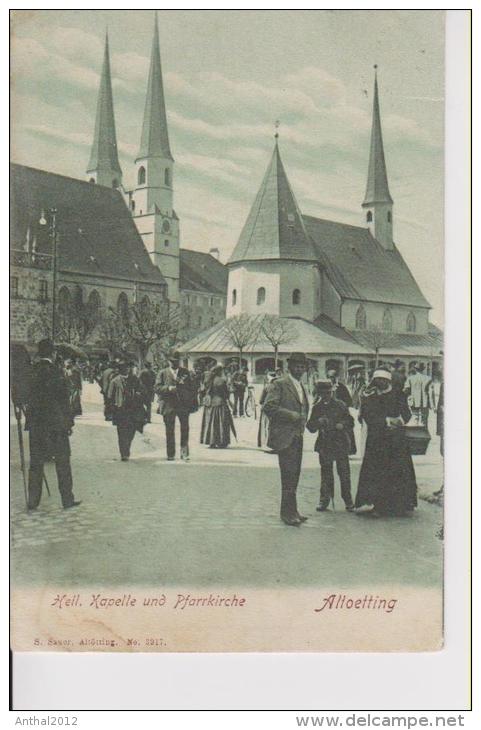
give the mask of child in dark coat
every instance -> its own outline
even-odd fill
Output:
[[[351,492],[351,486],[349,456],[351,446],[350,435],[354,423],[347,407],[343,402],[333,397],[331,381],[318,381],[315,387],[316,400],[306,427],[311,433],[319,432],[314,449],[318,452],[321,471],[320,503],[316,511],[325,511],[334,495],[334,477],[333,466],[335,461],[340,481],[341,495],[348,511],[353,511],[354,507]]]

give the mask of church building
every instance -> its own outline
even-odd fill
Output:
[[[440,360],[441,332],[429,323],[430,306],[411,273],[394,241],[393,201],[389,190],[382,135],[377,75],[376,71],[367,185],[362,207],[363,226],[354,226],[301,214],[280,155],[277,133],[272,158],[228,264],[227,316],[248,315],[261,319],[266,314],[295,320],[297,336],[282,346],[281,355],[293,350],[304,350],[321,377],[327,368],[335,366],[344,376],[354,363],[370,367],[374,359],[412,361],[421,360],[429,364]],[[222,322],[187,343],[182,348],[192,362],[207,357],[219,362],[229,362],[236,350]],[[258,377],[273,364],[272,347],[260,336],[246,351],[246,363]]]

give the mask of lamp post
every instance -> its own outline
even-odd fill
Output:
[[[57,280],[57,249],[58,245],[57,234],[57,209],[52,207],[49,211],[51,218],[51,224],[50,233],[52,240],[52,269],[53,273],[52,290],[52,342],[55,343],[56,329],[56,319],[57,315],[56,308]],[[47,221],[42,212],[42,216],[39,221],[40,225],[46,225]]]

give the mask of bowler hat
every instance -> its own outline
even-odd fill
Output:
[[[297,352],[292,352],[288,358],[288,362],[292,364],[296,364],[296,363],[305,365],[306,366],[308,365],[308,361],[306,356],[305,353]]]

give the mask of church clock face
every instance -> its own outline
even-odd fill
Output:
[[[168,220],[164,219],[163,223],[162,224],[162,232],[165,233],[169,233],[171,229],[171,228],[170,224]]]

